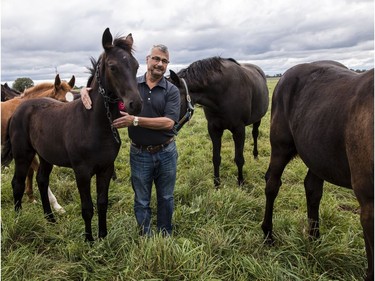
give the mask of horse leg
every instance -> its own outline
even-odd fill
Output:
[[[262,121],[258,121],[253,124],[252,134],[254,145],[253,149],[253,153],[254,159],[257,159],[258,157],[258,142],[257,142],[259,134],[259,129],[261,122]]]
[[[56,222],[56,221],[52,212],[50,204],[48,195],[49,177],[53,167],[53,165],[44,160],[44,159],[40,158],[40,163],[36,178],[41,198],[43,208],[46,219],[51,222]]]
[[[34,171],[31,167],[28,169],[28,173],[26,179],[26,187],[25,192],[29,199],[29,202],[34,203],[36,202],[36,199],[33,193],[33,181]]]
[[[208,124],[208,130],[213,146],[213,155],[212,159],[214,168],[214,184],[216,188],[219,188],[220,184],[220,172],[219,172],[221,161],[221,141],[223,133],[222,129],[215,128],[212,124]]]
[[[107,224],[106,219],[107,221],[108,198],[109,183],[113,174],[114,168],[114,163],[104,171],[98,174],[97,175],[97,199],[98,221],[98,238],[100,239],[106,237],[107,233]]]
[[[319,225],[319,207],[323,192],[323,180],[318,177],[309,169],[304,181],[304,183],[307,205],[307,212],[309,224],[309,235],[314,238],[320,238]]]
[[[365,176],[355,175],[354,176],[352,172],[352,183],[353,189],[361,208],[360,213],[360,219],[363,230],[367,258],[368,264],[367,275],[365,279],[366,281],[374,280],[374,204],[373,200],[374,196],[374,189],[373,176],[369,177]]]
[[[92,199],[90,189],[91,180],[91,176],[86,172],[82,170],[75,170],[75,175],[78,189],[80,196],[81,201],[81,205],[82,217],[85,223],[85,240],[90,242],[95,240],[93,239],[91,223],[93,216],[93,211],[94,213]]]
[[[36,201],[36,199],[34,195],[33,194],[33,180],[34,172],[37,172],[39,167],[39,162],[36,156],[35,156],[32,161],[30,168],[29,168],[27,177],[26,182],[26,194],[28,195],[29,199],[30,202],[35,203]]]
[[[273,145],[271,151],[271,157],[269,166],[265,176],[266,182],[265,194],[266,196],[266,202],[264,218],[261,226],[265,236],[265,243],[272,245],[274,242],[272,230],[273,229],[272,220],[274,206],[274,202],[278,194],[281,184],[281,176],[286,166],[295,154],[295,150],[288,146],[284,147],[277,145]]]
[[[48,196],[50,204],[51,204],[55,211],[56,211],[61,214],[65,213],[65,211],[63,207],[59,204],[55,196],[52,192],[49,186],[48,187]]]
[[[243,170],[244,162],[244,158],[243,154],[245,139],[245,126],[241,126],[232,132],[233,139],[235,144],[235,159],[234,159],[237,166],[238,172],[238,185],[240,186],[244,184]]]
[[[15,158],[15,169],[11,184],[12,184],[14,203],[15,207],[15,211],[19,211],[22,207],[22,199],[25,189],[25,184],[26,176],[27,176],[31,161],[34,156],[34,154],[30,152],[31,153],[25,153],[25,158],[19,159],[20,158]]]

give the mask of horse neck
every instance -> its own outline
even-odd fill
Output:
[[[26,89],[22,95],[23,98],[28,98],[47,97],[54,97],[55,92],[53,84],[41,84],[39,85],[38,85],[28,89]]]
[[[96,84],[92,92],[94,93],[90,94],[90,95],[92,102],[92,107],[95,112],[94,116],[95,116],[96,120],[109,123],[108,116],[109,115],[111,115],[112,122],[115,118],[119,118],[118,108],[118,103],[113,101],[111,102],[107,102],[107,104],[105,104],[105,100],[102,94],[100,93],[98,85]],[[103,90],[105,91],[105,95],[109,94],[108,93],[107,91],[104,87]]]
[[[185,78],[189,91],[192,101],[194,104],[198,104],[213,109],[219,109],[218,103],[219,99],[214,99],[215,95],[211,94],[213,90],[209,87],[205,85],[203,85],[197,84],[187,78]]]

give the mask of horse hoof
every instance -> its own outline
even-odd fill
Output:
[[[63,207],[59,206],[59,207],[54,208],[57,213],[62,214],[66,213],[65,209]]]

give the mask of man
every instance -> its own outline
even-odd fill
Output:
[[[167,47],[160,44],[152,47],[146,58],[147,71],[144,75],[137,77],[139,91],[143,100],[143,108],[138,117],[121,111],[121,117],[113,121],[113,126],[117,128],[128,127],[129,136],[132,141],[130,149],[131,181],[135,195],[134,200],[134,210],[136,219],[142,235],[152,236],[151,225],[151,211],[150,207],[152,184],[155,183],[157,198],[157,230],[167,236],[172,234],[172,217],[174,209],[174,190],[176,179],[177,161],[178,155],[175,141],[173,128],[179,118],[180,104],[179,89],[164,78],[169,61],[169,52]],[[91,102],[87,90],[81,90],[82,99],[87,109],[91,108]]]

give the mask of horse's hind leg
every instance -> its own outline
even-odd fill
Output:
[[[235,145],[235,162],[237,166],[238,172],[238,185],[243,185],[244,181],[243,173],[244,159],[243,153],[245,140],[245,126],[241,126],[235,129],[237,130],[232,132]]]
[[[374,201],[374,193],[373,170],[371,176],[371,172],[364,175],[361,173],[358,175],[354,175],[352,172],[352,184],[354,192],[359,202],[360,206],[360,220],[363,230],[364,237],[368,264],[367,275],[365,280],[374,280]]]
[[[28,154],[26,153],[23,155],[26,157],[21,158],[15,157],[15,170],[12,182],[13,195],[15,207],[16,212],[22,208],[22,199],[25,189],[25,182],[29,167],[32,160],[32,157],[34,157],[33,153]]]
[[[31,165],[28,171],[28,174],[26,180],[26,194],[28,195],[30,203],[31,202],[36,202],[36,200],[33,194],[33,181],[34,171],[37,172],[39,167],[39,162],[36,156],[35,156],[32,161]]]
[[[274,202],[278,194],[281,184],[281,176],[286,166],[292,158],[296,153],[294,146],[293,147],[291,142],[289,145],[283,145],[280,143],[271,143],[272,148],[271,151],[271,157],[269,166],[265,176],[266,180],[266,189],[265,187],[266,201],[265,212],[263,222],[261,226],[265,236],[265,242],[269,244],[274,244],[272,229],[273,229],[272,219],[274,206]]]
[[[309,223],[309,235],[314,238],[319,238],[320,234],[319,229],[319,207],[323,192],[323,180],[318,177],[309,169],[304,181],[304,183],[307,205],[307,212]]]
[[[261,122],[262,121],[258,121],[253,124],[252,135],[254,144],[253,151],[253,155],[256,160],[258,157],[258,143],[259,129]]]
[[[56,221],[52,212],[51,207],[49,201],[48,195],[49,177],[53,167],[53,165],[45,161],[44,159],[40,158],[40,164],[37,175],[36,179],[37,181],[43,207],[44,213],[49,222],[54,222]]]

